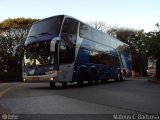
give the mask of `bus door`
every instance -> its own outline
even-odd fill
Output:
[[[72,78],[74,66],[74,61],[75,51],[75,47],[69,46],[64,42],[62,40],[59,44],[59,73],[58,77],[59,81],[64,81],[62,82],[68,81],[72,81]]]
[[[61,40],[59,46],[59,71],[60,69],[59,78],[63,81],[71,81],[72,79],[74,66],[75,56],[75,48],[77,36],[78,25],[78,21],[74,19],[70,18],[65,18],[62,28],[61,33]]]

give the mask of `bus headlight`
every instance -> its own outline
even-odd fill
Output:
[[[51,76],[50,81],[53,81],[55,79],[52,77]]]

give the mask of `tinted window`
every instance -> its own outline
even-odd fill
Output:
[[[66,62],[67,54],[67,49],[66,45],[62,42],[60,42],[59,49],[59,62],[61,63],[65,63]]]
[[[53,17],[46,19],[45,19],[34,24],[32,26],[28,35],[29,36],[36,36],[36,35],[45,33],[52,34],[59,33],[60,31],[61,25],[63,18],[63,16],[55,16],[57,17]]]
[[[78,22],[78,21],[71,18],[66,18],[63,25],[62,32],[63,33],[73,34],[76,35],[77,34]]]
[[[102,44],[106,44],[104,45],[110,46],[110,39],[108,35],[103,33],[101,37],[102,43]]]
[[[80,37],[86,38],[92,40],[92,32],[90,27],[82,23],[80,25],[80,34],[79,32]]]
[[[120,66],[120,62],[118,56],[114,56],[113,59],[113,63],[114,65],[119,67]]]
[[[59,47],[59,60],[60,64],[72,63],[74,61],[75,53],[75,47],[68,46],[65,42],[61,41]]]
[[[99,42],[100,44],[101,39],[101,35],[99,31],[94,29],[92,29],[92,38],[95,42]]]
[[[106,45],[107,37],[106,39],[106,34],[103,33],[102,36],[102,43]]]
[[[97,51],[90,51],[90,61],[91,63],[102,64],[109,65],[113,65],[113,63],[112,56],[111,56],[108,54],[103,52]]]
[[[118,41],[117,42],[117,48],[116,49],[120,51],[126,52],[126,53],[130,54],[130,46],[126,44],[122,43],[124,42]]]
[[[61,34],[61,38],[63,42],[64,41],[67,45],[71,47],[75,46],[77,37],[75,35],[67,34]]]

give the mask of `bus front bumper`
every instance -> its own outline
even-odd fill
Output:
[[[46,75],[42,75],[32,76],[28,75],[30,76],[26,75],[23,75],[23,81],[26,82],[55,82],[56,81],[55,76],[56,78],[57,74],[50,74]]]

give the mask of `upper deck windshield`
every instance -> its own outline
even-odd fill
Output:
[[[49,18],[48,18],[40,21],[32,25],[32,26],[29,32],[28,37],[33,36],[35,36],[40,35],[45,33],[46,34],[58,34],[60,31],[63,18],[63,16],[57,16]]]

